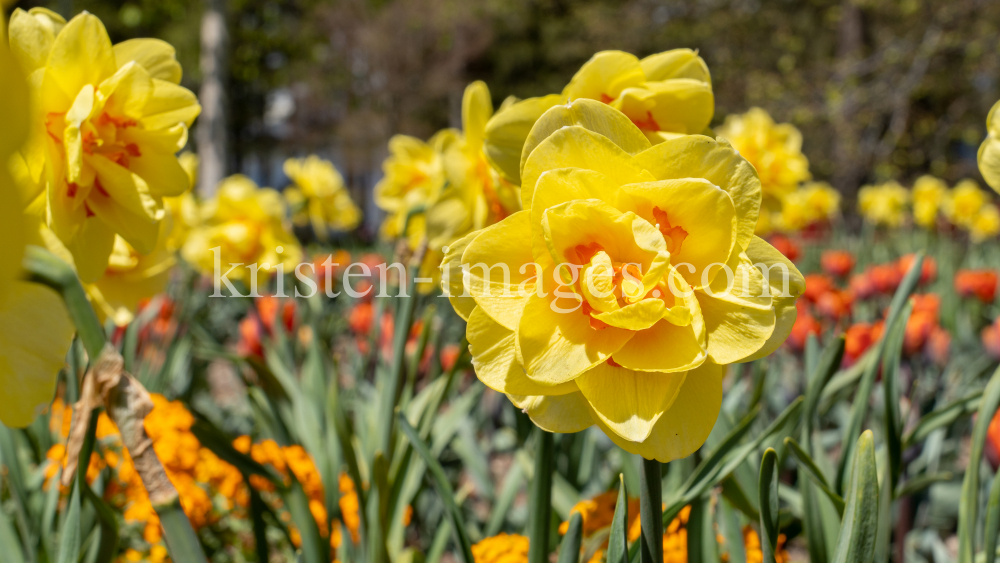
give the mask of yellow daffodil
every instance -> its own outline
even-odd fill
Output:
[[[839,211],[840,201],[840,194],[828,184],[821,182],[812,182],[786,195],[782,200],[779,225],[781,230],[788,232],[798,231],[810,225],[833,219]],[[761,229],[761,221],[758,221],[758,233]]]
[[[314,154],[304,159],[287,159],[284,164],[284,172],[294,184],[284,190],[284,194],[294,211],[293,220],[300,225],[311,224],[314,233],[321,240],[328,240],[328,230],[345,231],[350,230],[357,226],[361,217],[360,211],[351,199],[341,175],[331,162],[322,159]]]
[[[883,184],[862,186],[858,194],[858,208],[865,220],[872,224],[880,226],[899,227],[905,222],[907,208],[909,204],[910,192],[894,181],[890,181]]]
[[[580,68],[560,94],[527,99],[508,104],[489,120],[485,132],[485,152],[492,163],[507,180],[519,185],[524,162],[522,149],[532,127],[541,115],[551,107],[578,99],[590,99],[606,103],[623,112],[643,133],[654,144],[681,134],[697,134],[706,130],[714,114],[714,97],[708,68],[697,52],[689,49],[675,49],[640,59],[623,51],[604,51],[596,54]]]
[[[439,132],[427,142],[405,135],[396,135],[389,140],[389,156],[382,165],[384,175],[374,188],[374,202],[388,214],[381,227],[382,237],[391,240],[404,236],[410,238],[411,246],[416,247],[425,234],[424,212],[437,201],[446,183],[443,158],[444,148],[458,138],[458,132],[450,128]]]
[[[382,228],[383,237],[392,238],[406,236],[411,248],[415,248],[424,240],[428,245],[420,276],[436,280],[444,248],[459,238],[501,220],[520,207],[516,186],[507,181],[490,165],[483,151],[483,142],[486,124],[493,114],[492,103],[488,89],[483,82],[474,82],[466,88],[462,103],[463,131],[445,130],[437,133],[428,144],[406,136],[396,136],[390,142],[390,156],[384,164],[385,177],[375,188],[376,203],[389,214]],[[420,287],[425,291],[434,287],[436,283]]]
[[[991,109],[987,118],[987,137],[982,144],[978,152],[978,158],[979,168],[987,184],[1000,194],[1000,100]]]
[[[912,187],[913,210],[914,222],[919,226],[930,229],[936,225],[937,216],[948,197],[948,186],[941,180],[931,175],[925,175],[918,178]]]
[[[170,270],[176,262],[174,254],[168,246],[171,218],[161,222],[161,236],[153,252],[142,256],[121,237],[116,237],[113,251],[104,275],[95,282],[85,286],[94,307],[102,321],[109,318],[118,326],[125,326],[133,320],[135,312],[140,302],[163,291],[169,279]]]
[[[981,209],[988,203],[990,198],[988,193],[981,189],[973,179],[964,179],[955,186],[944,203],[943,209],[946,217],[952,224],[968,229],[972,226]]]
[[[760,108],[752,108],[746,114],[728,116],[722,126],[717,129],[717,134],[731,143],[741,156],[751,163],[757,171],[763,192],[764,205],[773,211],[779,211],[781,198],[797,189],[799,184],[810,179],[809,164],[807,158],[801,153],[802,137],[798,129],[789,123],[776,124],[768,113]]]
[[[26,243],[41,243],[39,230],[41,226],[35,217],[24,217],[21,196],[10,173],[5,166],[0,166],[0,197],[5,202],[0,208],[0,232],[4,240],[0,248],[0,366],[0,422],[8,426],[23,427],[31,423],[38,411],[52,399],[58,375],[71,344],[74,329],[61,298],[54,290],[42,285],[20,280],[22,274],[21,263]],[[29,97],[27,83],[6,45],[0,43],[0,75],[6,80],[0,91],[0,110],[3,116],[3,126],[0,130],[0,162],[7,162],[22,147],[28,132]]]
[[[297,241],[289,231],[285,222],[286,209],[280,195],[274,189],[258,187],[251,179],[241,175],[234,175],[221,182],[214,197],[204,202],[201,208],[199,224],[190,232],[182,250],[182,257],[206,275],[214,275],[217,257],[224,275],[232,264],[244,264],[233,269],[228,279],[240,279],[250,286],[254,270],[250,266],[257,265],[266,277],[275,272],[278,264],[282,264],[287,274],[301,261],[302,253]]]
[[[36,193],[29,194],[49,226],[72,253],[82,281],[94,281],[103,274],[113,250],[116,233],[143,254],[153,251],[164,212],[162,198],[182,193],[188,186],[187,176],[174,154],[186,144],[189,126],[201,110],[193,93],[178,85],[182,73],[171,46],[157,39],[134,39],[113,46],[101,21],[91,14],[83,13],[66,23],[58,14],[38,8],[29,11],[15,10],[10,23],[10,47],[32,86],[32,99],[38,103],[31,109],[29,140],[21,152]]]
[[[1000,209],[994,204],[988,204],[983,206],[973,221],[969,228],[971,239],[975,242],[980,242],[997,236],[1000,232]]]
[[[754,235],[762,191],[755,171],[725,142],[698,135],[683,135],[654,145],[627,116],[604,104],[586,98],[551,108],[536,122],[524,146],[520,211],[450,245],[442,267],[449,277],[441,283],[450,293],[456,311],[468,321],[467,333],[478,377],[488,386],[505,394],[543,430],[574,433],[595,424],[625,450],[665,462],[689,455],[702,444],[715,423],[722,397],[721,381],[726,365],[766,356],[785,340],[796,317],[795,300],[805,289],[801,273],[775,249]]]

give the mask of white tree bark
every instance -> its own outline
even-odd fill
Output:
[[[201,42],[200,65],[202,80],[199,96],[202,109],[199,119],[196,135],[199,157],[199,168],[198,191],[203,198],[211,196],[215,191],[217,184],[227,175],[227,130],[225,110],[225,90],[227,70],[227,48],[228,38],[225,14],[225,0],[206,0],[201,26]]]

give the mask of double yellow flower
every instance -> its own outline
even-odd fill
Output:
[[[654,145],[629,117],[604,103],[580,99],[548,110],[535,123],[525,141],[520,193],[523,210],[451,244],[442,266],[449,276],[443,282],[457,311],[468,321],[467,335],[478,377],[488,386],[507,395],[543,429],[554,432],[576,432],[595,424],[625,450],[665,462],[689,455],[702,444],[715,423],[722,396],[722,378],[727,364],[760,358],[777,348],[787,336],[796,317],[795,301],[805,288],[801,274],[777,251],[754,234],[761,203],[761,185],[754,168],[725,142],[698,135],[679,136]],[[767,277],[754,264],[768,268]]]

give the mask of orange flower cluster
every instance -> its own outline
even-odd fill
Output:
[[[998,284],[998,273],[993,270],[961,270],[956,274],[955,281],[955,288],[959,295],[966,298],[974,297],[985,304],[990,304],[994,302],[996,295]]]
[[[280,446],[272,440],[266,440],[253,444],[249,436],[239,436],[233,443],[234,448],[246,454],[259,463],[271,466],[288,481],[290,472],[301,485],[309,500],[309,508],[323,536],[330,534],[331,546],[335,548],[341,546],[340,522],[334,521],[331,532],[327,527],[328,515],[325,503],[325,491],[320,474],[311,456],[300,445]],[[359,542],[360,515],[358,498],[353,481],[345,474],[340,474],[339,479],[340,500],[339,505],[344,525],[350,534],[354,544]],[[260,476],[254,475],[250,477],[250,484],[258,491],[274,492],[273,483]],[[293,529],[292,540],[298,545],[300,538],[297,531]]]
[[[239,325],[240,340],[237,345],[237,350],[241,355],[248,356],[263,357],[263,351],[262,338],[264,334],[273,334],[280,308],[281,319],[286,333],[290,333],[294,330],[296,314],[296,301],[290,298],[281,299],[272,295],[257,297],[255,304],[255,310],[251,310]]]
[[[931,361],[939,365],[946,364],[950,354],[951,336],[940,324],[940,297],[934,294],[912,295],[913,310],[905,328],[903,352],[906,356],[913,356],[923,351]],[[857,323],[848,328],[845,335],[845,365],[850,365],[857,361],[881,336],[884,329],[884,320],[873,323]]]
[[[529,538],[519,535],[502,533],[498,535],[485,539],[472,546],[472,552],[475,563],[526,563],[528,559]]]
[[[915,255],[909,254],[894,262],[869,266],[864,272],[851,276],[850,287],[855,297],[859,299],[865,299],[879,294],[890,295],[895,292],[907,272],[915,260]],[[937,263],[932,257],[924,257],[919,284],[926,284],[935,280],[937,276]]]
[[[827,250],[822,253],[821,258],[821,267],[828,275],[840,278],[846,278],[852,271],[855,264],[855,258],[850,252],[843,250]]]
[[[246,505],[249,497],[238,470],[203,447],[190,430],[195,419],[180,401],[169,401],[161,395],[151,394],[154,407],[144,421],[144,425],[168,477],[178,491],[182,507],[195,529],[211,524],[223,515],[214,503],[220,503],[226,512]],[[143,526],[143,538],[150,544],[150,552],[137,554],[150,561],[165,561],[166,551],[162,547],[162,532],[158,516],[153,508],[140,477],[135,470],[130,454],[123,446],[116,426],[103,412],[98,419],[96,434],[99,446],[91,457],[87,477],[91,483],[105,467],[113,472],[104,494],[106,500],[123,511],[124,521]],[[64,439],[68,436],[72,407],[65,405],[60,398],[53,402],[50,428]],[[45,474],[50,478],[67,463],[64,443],[53,445],[47,454],[49,463]]]
[[[613,518],[618,492],[610,491],[579,502],[570,511],[581,513],[583,524],[583,537],[588,537],[610,526]],[[666,528],[663,538],[664,563],[688,563],[686,527],[690,516],[691,506],[685,506]],[[748,563],[761,563],[763,559],[758,535],[750,526],[743,528],[744,544]],[[628,501],[628,542],[637,541],[641,533],[641,524],[639,516],[639,500],[633,498]],[[788,551],[784,550],[785,536],[781,534],[778,539],[778,550],[776,557],[778,563],[788,563]],[[513,559],[481,559],[474,551],[477,563],[500,561],[504,563],[527,562],[526,557]],[[598,549],[587,563],[599,563],[603,559],[607,544],[605,540],[604,549]],[[560,534],[567,533],[569,522],[563,522],[559,529]],[[723,537],[718,537],[718,543],[724,544]],[[723,553],[723,560],[728,560],[727,554]],[[481,543],[494,540],[490,538]]]
[[[778,234],[769,238],[768,241],[773,247],[786,257],[793,262],[797,261],[801,254],[801,249],[798,244],[788,237],[787,236]]]

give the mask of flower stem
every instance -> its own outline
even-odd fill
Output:
[[[640,562],[645,563],[663,563],[662,483],[660,462],[643,458],[640,476],[640,515],[641,525],[640,548]]]
[[[553,435],[539,428],[536,433],[537,438],[534,473],[530,488],[529,533],[529,544],[528,563],[547,563],[551,512],[551,500],[553,461]]]

